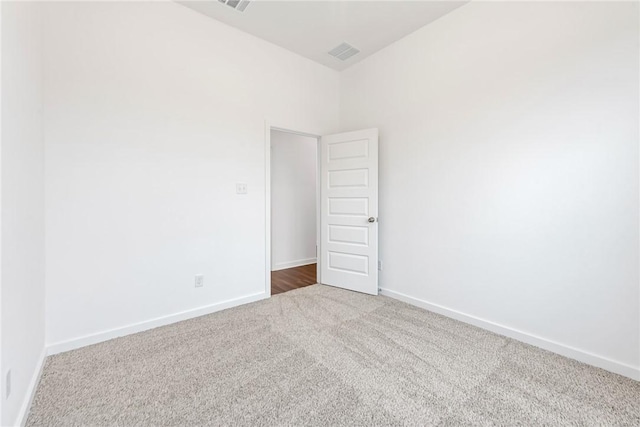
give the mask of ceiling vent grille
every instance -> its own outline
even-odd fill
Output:
[[[217,0],[221,3],[225,4],[230,7],[241,12],[244,12],[247,7],[251,1],[252,0]]]
[[[361,51],[356,48],[348,44],[349,43],[344,42],[327,53],[332,56],[342,61],[344,61],[359,53]]]

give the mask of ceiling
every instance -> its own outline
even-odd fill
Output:
[[[390,1],[278,1],[260,0],[252,1],[244,12],[240,12],[216,0],[178,1],[183,5],[229,25],[268,41],[319,63],[337,70],[343,70],[414,31],[466,3],[468,1],[406,1],[402,0]],[[360,53],[344,61],[331,57],[328,52],[344,41],[359,49]]]

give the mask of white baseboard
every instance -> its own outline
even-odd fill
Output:
[[[615,373],[640,381],[640,367],[636,367],[601,356],[557,342],[473,316],[391,290],[381,288],[380,293],[384,295],[433,312],[482,328],[493,332],[564,356]]]
[[[268,298],[270,296],[265,291],[260,293],[225,301],[218,303],[161,317],[142,322],[89,335],[65,341],[55,343],[47,345],[47,354],[51,355],[68,351],[120,337],[144,331],[216,312],[226,309]]]
[[[16,425],[21,426],[25,426],[31,406],[43,371],[44,364],[47,354],[46,348],[43,348],[38,360],[36,367],[28,386],[25,398],[20,408],[16,421]]]
[[[312,264],[317,263],[317,258],[307,258],[309,259],[304,259],[286,262],[277,263],[273,266],[272,271],[277,271],[285,269],[297,267]]]

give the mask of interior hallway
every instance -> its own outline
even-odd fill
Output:
[[[313,263],[308,265],[292,268],[275,271],[271,271],[271,294],[274,295],[281,293],[315,284],[317,283],[317,264]]]

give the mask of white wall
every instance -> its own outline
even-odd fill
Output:
[[[90,3],[48,4],[45,31],[45,61],[47,320],[48,344],[72,343],[54,346],[55,351],[92,341],[76,339],[199,308],[214,309],[221,303],[249,296],[265,297],[265,120],[320,135],[338,129],[339,89],[338,73],[171,2],[153,3]],[[248,183],[248,195],[236,195],[235,182]],[[195,274],[204,274],[204,288],[194,288]]]
[[[272,270],[276,270],[316,263],[317,223],[317,139],[310,137],[277,131],[271,131],[271,174]]]
[[[341,117],[343,130],[380,127],[380,257],[383,262],[381,285],[389,294],[460,317],[490,326],[485,320],[546,347],[640,378],[638,239],[639,94],[638,3],[471,2],[345,71],[342,75]]]
[[[4,2],[0,4],[2,15],[2,69],[1,187],[1,276],[1,389],[2,425],[13,425],[19,422],[29,403],[30,393],[38,374],[43,357],[45,326],[44,322],[45,300],[44,275],[44,166],[42,80],[42,16],[40,4],[30,2]],[[11,369],[11,395],[6,399],[6,374]]]

